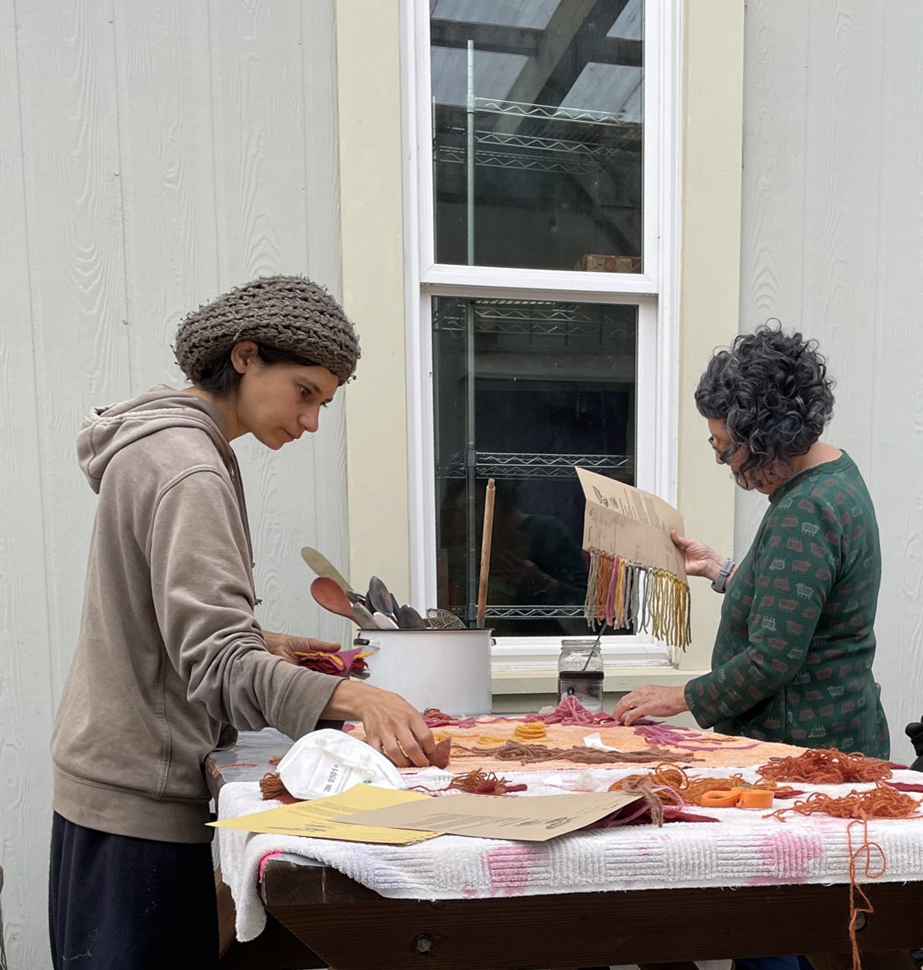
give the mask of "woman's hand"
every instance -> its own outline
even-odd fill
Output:
[[[671,539],[684,556],[686,573],[690,576],[703,576],[713,581],[717,578],[721,567],[725,560],[717,552],[698,540],[681,537],[674,529],[671,533]]]
[[[614,709],[612,716],[628,727],[638,719],[645,716],[668,717],[689,710],[684,693],[684,687],[672,687],[649,685],[644,685],[623,696]]]
[[[325,719],[359,719],[363,724],[367,743],[384,754],[398,767],[425,767],[431,764],[431,756],[435,750],[436,743],[421,714],[399,695],[370,685],[345,679],[335,690],[321,716]]]
[[[342,648],[340,644],[287,634],[272,633],[264,630],[263,635],[267,650],[274,655],[294,664],[299,664],[298,653],[323,652],[337,652]]]

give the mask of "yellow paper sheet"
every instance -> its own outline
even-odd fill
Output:
[[[427,840],[439,834],[434,832],[349,824],[338,820],[357,812],[394,806],[431,797],[419,792],[397,791],[364,784],[360,784],[337,795],[312,800],[207,824],[217,827],[264,833],[335,839],[347,841],[403,845]]]

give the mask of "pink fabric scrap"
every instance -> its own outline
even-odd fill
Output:
[[[264,877],[264,871],[266,863],[270,860],[277,857],[281,857],[281,851],[272,851],[261,858],[259,865],[259,881],[262,882]]]

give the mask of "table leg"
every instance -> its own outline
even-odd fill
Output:
[[[220,869],[215,874],[219,921],[219,954],[221,970],[325,970],[328,965],[272,916],[268,913],[266,927],[257,939],[248,943],[237,942],[235,927],[235,907],[229,888],[221,879]]]

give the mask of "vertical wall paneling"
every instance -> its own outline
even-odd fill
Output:
[[[163,382],[183,386],[170,346],[181,317],[230,286],[269,273],[306,274],[341,296],[334,0],[221,0],[91,3],[86,0],[17,0],[0,6],[0,265],[5,310],[0,325],[0,397],[6,418],[0,425],[0,681],[0,864],[4,869],[3,908],[7,949],[15,970],[38,970],[49,965],[45,910],[51,791],[48,747],[53,716],[75,644],[95,499],[76,464],[75,437],[86,411]],[[302,545],[316,545],[347,570],[345,425],[342,395],[322,415],[320,433],[274,452],[246,439],[237,441],[250,504],[264,625],[339,641],[349,637],[349,625],[316,607],[307,591],[312,575],[297,553]]]
[[[878,226],[874,287],[875,317],[870,330],[874,340],[873,399],[867,420],[870,434],[869,481],[877,503],[884,557],[883,580],[877,628],[880,661],[876,667],[892,729],[892,751],[897,761],[913,757],[908,739],[903,734],[904,725],[923,716],[923,463],[923,340],[920,326],[923,303],[923,137],[919,116],[923,87],[923,50],[918,40],[923,32],[923,11],[917,3],[887,4],[881,12],[885,30],[882,77],[877,108],[882,117],[879,186],[869,186],[868,201],[876,207]],[[856,368],[855,380],[867,375],[865,368]]]
[[[911,755],[902,727],[923,712],[923,464],[923,351],[917,315],[923,301],[923,131],[919,123],[923,65],[918,39],[923,31],[923,8],[914,3],[866,4],[852,0],[821,0],[807,4],[792,0],[750,0],[746,7],[741,325],[744,329],[773,316],[819,340],[837,384],[837,408],[826,439],[848,450],[862,469],[875,501],[881,530],[884,565],[877,631],[879,644],[876,671],[892,730],[894,758],[902,761]],[[766,501],[738,495],[736,539],[739,552],[748,545]]]
[[[336,70],[336,28],[333,0],[301,5],[301,26],[302,82],[306,117],[311,121],[304,126],[304,187],[308,261],[312,277],[342,302],[343,293],[340,242],[339,169]],[[351,392],[351,386],[339,390],[333,405],[323,412],[319,431],[313,438],[313,506],[316,512],[312,542],[299,535],[292,535],[289,547],[293,556],[302,544],[311,544],[322,550],[350,580],[362,587],[368,577],[353,577],[350,571],[347,520],[345,422],[345,401]],[[350,634],[349,626],[333,616],[325,616],[322,628],[329,638],[337,640]],[[313,574],[298,559],[299,589],[303,595]],[[372,321],[358,321],[360,342],[365,328]]]
[[[172,0],[150,4],[129,0],[113,4],[117,74],[116,96],[121,165],[119,174],[123,203],[121,219],[124,234],[126,307],[123,324],[128,334],[133,394],[162,382],[181,387],[183,379],[170,350],[177,324],[187,313],[218,292],[216,220],[207,8],[204,4]]]
[[[35,739],[47,738],[52,715],[52,682],[45,558],[43,554],[42,468],[37,447],[40,419],[37,399],[29,254],[26,244],[28,215],[24,184],[22,128],[17,41],[13,4],[0,5],[0,90],[8,93],[0,101],[0,253],[0,288],[4,295],[4,312],[0,327],[0,405],[7,418],[0,423],[0,564],[0,731],[0,818],[0,858],[5,876],[3,907],[9,960],[14,967],[39,967],[48,964],[47,945],[29,929],[43,924],[45,904],[44,886],[34,880],[35,848],[48,840],[50,828],[50,786],[47,772],[34,769]]]
[[[303,5],[296,0],[228,3],[209,3],[219,280],[221,289],[258,276],[280,273],[310,274],[308,243],[315,214],[306,217],[307,154],[327,160],[316,163],[322,171],[331,172],[330,153],[336,149],[325,117],[307,122],[304,99],[306,63],[303,30],[311,35],[315,16],[322,24],[332,16],[326,3],[302,20]],[[252,439],[238,445],[255,534],[258,592],[266,604],[259,616],[266,626],[297,632],[315,632],[324,639],[341,639],[349,634],[341,620],[316,608],[307,590],[312,575],[299,557],[300,546],[319,544],[315,494],[345,491],[344,459],[332,457],[342,452],[342,402],[322,412],[320,433],[272,455]],[[313,83],[330,85],[333,67],[331,49],[325,56],[314,46],[310,67]],[[335,204],[328,201],[321,213],[326,217],[325,245],[336,251]],[[341,523],[328,511],[324,513],[334,530]],[[336,194],[336,184],[325,186],[325,198]],[[325,550],[335,559],[337,550]]]
[[[114,75],[113,26],[109,6],[77,0],[64,0],[54,4],[18,3],[16,14],[26,193],[28,202],[28,243],[37,379],[36,383],[44,517],[44,536],[55,697],[59,696],[76,632],[82,596],[83,559],[90,531],[93,497],[74,461],[74,438],[89,405],[120,399],[130,390],[127,331],[117,323],[124,318],[124,265],[122,256],[120,167]]]

